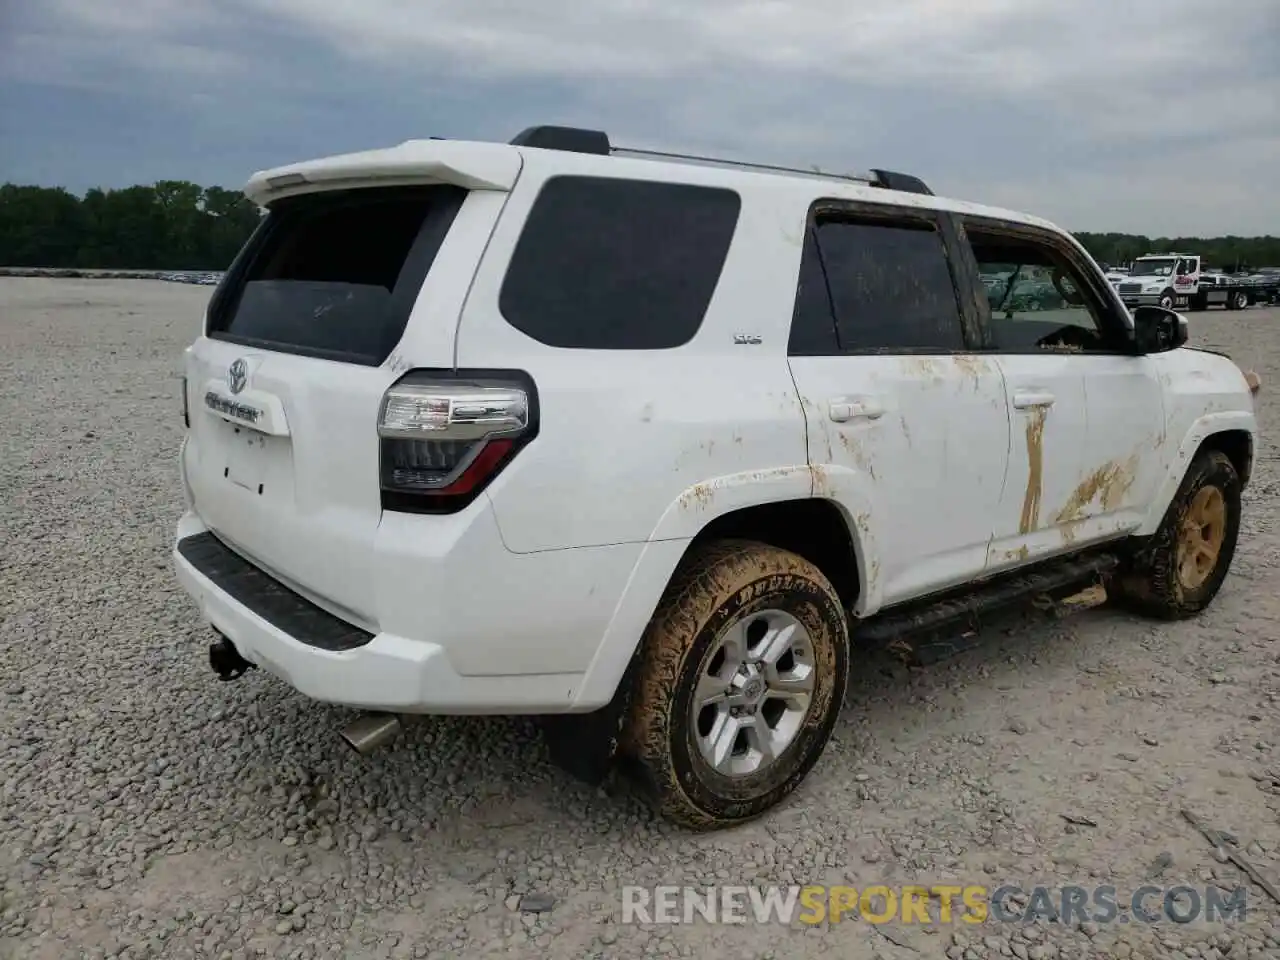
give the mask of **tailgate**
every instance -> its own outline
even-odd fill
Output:
[[[184,464],[196,512],[217,536],[250,561],[336,615],[373,631],[376,627],[373,550],[381,517],[378,416],[385,391],[411,366],[451,367],[456,323],[476,263],[500,211],[503,194],[446,184],[348,189],[292,196],[274,206],[211,299],[205,335],[187,352],[186,369],[190,424]]]

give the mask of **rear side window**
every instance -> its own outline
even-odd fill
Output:
[[[298,197],[274,205],[266,221],[216,295],[210,322],[209,336],[276,350],[371,365],[382,364],[401,338],[420,287],[467,193],[463,188],[442,185],[418,188],[365,189]]]
[[[827,281],[840,349],[845,352],[959,351],[965,348],[959,303],[942,236],[932,224],[842,220],[825,220],[817,223],[815,248]]]
[[[720,277],[739,216],[741,198],[731,190],[691,185],[609,178],[567,176],[550,179],[540,190],[519,238],[500,293],[499,308],[508,322],[540,343],[559,348],[634,350],[674,348],[685,344],[697,333]]]
[[[788,347],[791,356],[816,356],[835,355],[841,352],[834,318],[831,298],[818,246],[818,232],[813,226],[806,231],[798,280],[797,293]]]

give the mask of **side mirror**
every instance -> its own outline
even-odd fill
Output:
[[[1171,351],[1185,345],[1189,338],[1189,331],[1186,319],[1175,311],[1161,307],[1148,305],[1136,307],[1132,312],[1136,343],[1141,353],[1147,354]]]

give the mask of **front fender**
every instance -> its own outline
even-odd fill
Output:
[[[1257,422],[1255,414],[1245,411],[1221,411],[1203,415],[1194,421],[1185,434],[1172,458],[1167,464],[1164,478],[1161,482],[1144,521],[1134,534],[1138,536],[1148,536],[1154,534],[1159,527],[1193,459],[1205,440],[1212,435],[1229,431],[1246,431],[1250,436],[1256,449],[1257,435]]]

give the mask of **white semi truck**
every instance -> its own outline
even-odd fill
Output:
[[[1231,310],[1240,310],[1257,303],[1274,302],[1280,290],[1280,277],[1273,281],[1255,278],[1246,281],[1223,274],[1204,272],[1201,256],[1189,253],[1149,254],[1134,260],[1125,278],[1113,283],[1123,302],[1130,307],[1147,304],[1156,304],[1169,309],[1204,310],[1211,306],[1221,306]]]
[[[1199,294],[1202,265],[1200,255],[1182,253],[1150,254],[1134,260],[1128,272],[1128,279],[1116,284],[1116,290],[1127,307],[1157,304],[1168,309],[1188,308],[1192,298]]]

